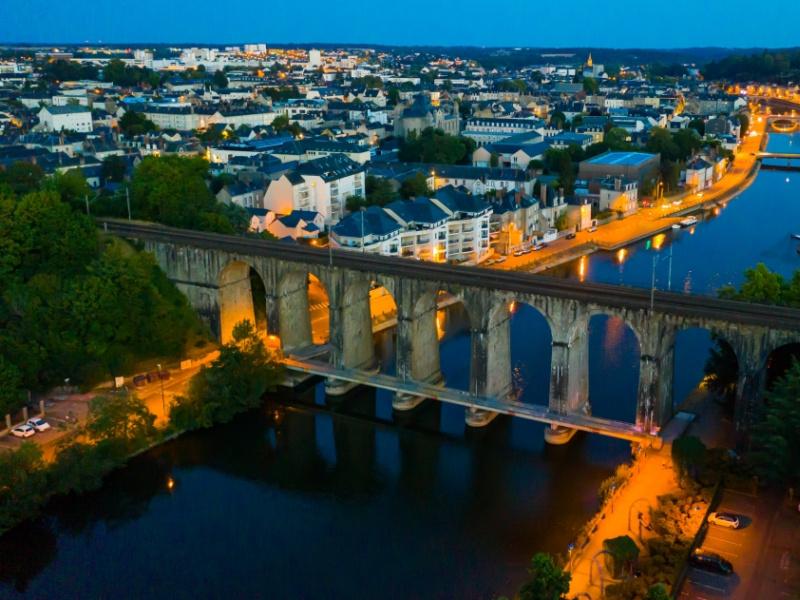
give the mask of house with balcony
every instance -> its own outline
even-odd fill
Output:
[[[264,208],[283,215],[288,214],[294,210],[317,211],[323,216],[325,224],[330,227],[343,219],[346,199],[350,196],[358,196],[365,197],[365,168],[343,155],[336,154],[303,163],[271,182],[264,197]]]
[[[383,208],[376,206],[369,206],[365,210],[350,213],[331,228],[331,241],[334,247],[386,256],[400,256],[400,235],[403,230],[403,226],[389,215]]]
[[[492,211],[491,205],[481,197],[453,187],[448,186],[438,190],[431,200],[443,210],[448,215],[447,230],[447,260],[468,261],[476,264],[482,262],[491,254],[489,228]]]
[[[385,212],[403,227],[400,237],[400,256],[409,257],[438,262],[444,262],[447,258],[448,236],[448,213],[435,203],[432,199],[425,197],[419,197],[410,201],[397,200],[384,207]]]

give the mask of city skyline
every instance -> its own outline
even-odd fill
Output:
[[[79,0],[68,4],[54,4],[38,0],[30,0],[0,19],[0,43],[171,43],[234,44],[252,42],[283,44],[379,44],[404,46],[573,47],[620,48],[759,47],[776,48],[796,46],[798,40],[788,28],[775,26],[800,17],[800,6],[791,1],[778,1],[754,10],[747,3],[712,0],[694,8],[690,19],[671,13],[661,5],[648,5],[629,0],[617,0],[612,9],[599,13],[591,2],[578,0],[570,5],[569,13],[559,6],[530,4],[514,0],[487,11],[484,4],[471,0],[454,5],[431,5],[420,0],[408,0],[401,11],[381,17],[370,6],[351,0],[340,2],[332,9],[317,0],[302,8],[266,6],[252,0],[247,0],[237,5],[238,10],[228,18],[210,18],[219,6],[209,0],[165,4],[150,0],[143,0],[123,20],[118,17],[118,7]],[[673,23],[662,29],[665,20]],[[186,19],[194,11],[197,17]]]

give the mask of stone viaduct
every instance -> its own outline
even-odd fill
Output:
[[[546,276],[473,267],[461,267],[319,249],[237,237],[177,230],[160,226],[109,220],[101,224],[107,231],[142,243],[223,343],[229,340],[233,326],[243,319],[254,320],[251,268],[264,283],[268,334],[278,336],[284,355],[300,355],[313,346],[308,291],[309,274],[317,278],[328,292],[330,337],[326,349],[331,368],[376,372],[376,362],[369,294],[376,285],[385,287],[397,304],[396,379],[442,385],[436,322],[437,294],[445,291],[462,301],[471,322],[470,395],[509,399],[512,389],[510,326],[512,303],[525,303],[542,313],[553,337],[548,410],[554,414],[573,415],[588,414],[588,327],[591,316],[601,314],[622,318],[635,334],[640,348],[640,372],[635,427],[644,432],[654,433],[672,416],[672,389],[675,337],[683,328],[703,328],[727,341],[737,356],[739,368],[736,409],[737,427],[745,428],[763,391],[767,361],[772,351],[800,340],[800,310],[735,302],[703,297],[561,280]],[[329,393],[340,393],[350,388],[347,382],[329,382]],[[398,393],[394,407],[401,409],[413,406],[408,397]]]

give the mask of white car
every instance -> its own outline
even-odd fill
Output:
[[[31,426],[38,432],[43,432],[51,428],[49,423],[43,419],[39,417],[28,419],[27,424]]]
[[[740,520],[738,516],[730,513],[722,513],[712,512],[708,518],[708,523],[728,528],[737,529],[740,527]]]
[[[35,435],[36,431],[31,425],[25,423],[15,427],[11,430],[11,434],[17,437],[23,438],[27,438]]]

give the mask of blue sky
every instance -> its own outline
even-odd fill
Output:
[[[672,48],[693,46],[776,47],[800,45],[800,28],[786,26],[800,21],[800,0],[773,0],[765,2],[734,0],[696,0],[692,2],[665,2],[658,0],[575,0],[560,2],[552,0],[402,0],[398,2],[355,0],[307,0],[303,2],[278,2],[266,0],[138,0],[126,3],[109,0],[0,0],[0,42],[102,42],[303,43],[362,43],[555,47],[559,46]]]

